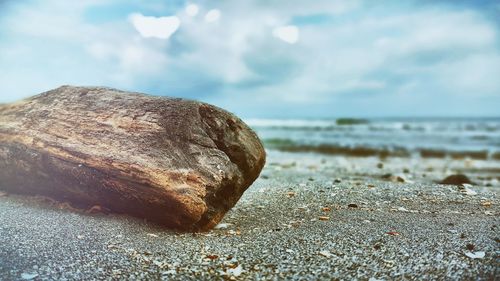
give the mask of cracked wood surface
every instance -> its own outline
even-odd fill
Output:
[[[15,103],[0,106],[0,189],[16,193],[48,196],[60,201],[70,202],[75,206],[84,208],[99,205],[117,213],[126,213],[181,230],[206,230],[216,225],[230,208],[234,206],[243,193],[258,176],[265,162],[265,151],[256,134],[234,115],[216,107],[198,102],[174,98],[156,97],[135,93],[129,93],[107,88],[63,86],[54,90]]]

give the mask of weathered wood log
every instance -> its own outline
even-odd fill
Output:
[[[216,225],[228,210],[234,206],[244,192],[258,176],[265,162],[265,151],[256,134],[239,119],[226,111],[204,103],[174,98],[155,97],[136,93],[129,93],[107,88],[96,88],[64,86],[13,104],[1,105],[0,110],[0,189],[14,193],[43,195],[83,208],[99,205],[114,212],[130,214],[181,230],[206,230]]]

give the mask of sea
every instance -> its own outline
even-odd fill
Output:
[[[308,152],[320,154],[341,155],[364,157],[376,156],[381,157],[413,157],[436,158],[465,158],[500,161],[500,117],[496,118],[384,118],[362,119],[348,118],[326,119],[249,119],[244,121],[255,130],[263,142],[266,149],[290,152]]]

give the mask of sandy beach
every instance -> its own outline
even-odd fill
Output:
[[[157,280],[209,280],[220,279],[243,280],[332,280],[378,280],[411,279],[494,280],[499,278],[499,212],[497,163],[466,160],[425,160],[401,158],[356,158],[284,153],[271,151],[265,168],[260,177],[226,216],[218,228],[206,233],[176,233],[153,224],[123,215],[111,214],[89,214],[38,198],[4,194],[0,198],[0,280]],[[469,171],[468,176],[478,184],[464,189],[456,186],[435,184],[436,180],[456,171]]]

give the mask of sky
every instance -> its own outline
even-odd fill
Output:
[[[131,91],[201,100],[224,108],[244,118],[290,118],[447,116],[452,117],[500,116],[500,2],[478,0],[420,1],[322,0],[187,1],[131,0],[0,0],[0,103],[11,102],[64,85],[105,86]]]

